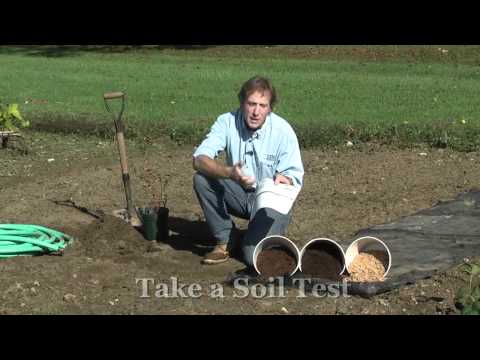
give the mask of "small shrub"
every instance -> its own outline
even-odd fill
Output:
[[[460,289],[457,295],[457,301],[456,299],[457,306],[461,311],[463,315],[480,315],[480,265],[474,264],[465,264],[463,271],[464,272],[469,275],[468,285]]]
[[[30,126],[29,121],[24,119],[21,114],[19,110],[18,104],[10,104],[4,105],[0,103],[0,131],[17,131],[21,128],[26,128]]]

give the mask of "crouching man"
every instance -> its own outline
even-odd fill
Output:
[[[240,106],[238,110],[220,116],[205,139],[194,154],[194,188],[210,230],[218,245],[202,259],[205,265],[213,265],[227,262],[233,249],[240,249],[245,263],[248,267],[253,267],[253,253],[256,246],[263,238],[272,235],[284,235],[291,220],[292,210],[287,214],[283,214],[271,208],[264,208],[254,213],[256,187],[264,179],[272,179],[276,185],[285,184],[299,188],[303,186],[304,171],[297,136],[287,121],[272,112],[277,99],[276,91],[269,79],[257,76],[246,82],[242,87],[239,94]],[[231,216],[249,220],[249,228],[242,240],[239,235]],[[216,159],[224,151],[226,156],[226,164],[221,163]]]

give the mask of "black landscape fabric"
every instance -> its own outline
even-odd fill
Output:
[[[382,283],[349,283],[347,289],[349,295],[369,297],[385,293],[400,287],[405,286],[430,277],[436,273],[445,271],[455,266],[462,264],[465,258],[480,257],[480,190],[461,194],[454,201],[441,202],[432,208],[422,211],[389,224],[377,226],[358,232],[354,239],[340,244],[345,248],[355,240],[361,237],[370,236],[377,238],[385,242],[392,254],[392,266],[386,281]],[[332,284],[320,279],[315,279],[304,283],[307,291],[312,286],[319,283]],[[293,285],[293,280],[302,276],[296,274],[293,278],[285,279],[287,284]],[[239,276],[246,276],[238,274],[230,277],[227,281],[231,282]],[[255,281],[253,277],[249,279]]]

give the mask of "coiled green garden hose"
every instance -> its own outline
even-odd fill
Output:
[[[61,254],[68,244],[72,242],[73,238],[58,231],[35,225],[6,224],[4,225],[0,224],[0,258],[8,258],[18,256],[29,256],[47,254]]]

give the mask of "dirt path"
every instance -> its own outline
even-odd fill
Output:
[[[63,257],[16,258],[0,261],[0,314],[284,314],[420,314],[455,313],[453,295],[465,278],[455,269],[401,290],[369,300],[357,298],[298,298],[298,291],[290,291],[282,298],[236,298],[234,289],[225,287],[225,298],[213,299],[203,294],[198,298],[142,298],[142,288],[135,280],[150,278],[170,284],[173,276],[186,285],[197,283],[204,290],[224,281],[227,274],[243,268],[241,263],[234,261],[215,267],[200,266],[201,256],[207,251],[210,238],[192,189],[191,149],[159,144],[148,149],[137,146],[131,146],[132,178],[137,204],[147,204],[154,196],[147,189],[144,177],[145,160],[154,171],[153,177],[168,179],[168,206],[171,212],[171,250],[161,253],[149,251],[149,243],[143,240],[139,233],[113,218],[109,218],[102,224],[74,209],[55,205],[52,200],[73,199],[77,204],[93,210],[101,209],[107,213],[125,205],[114,144],[108,141],[61,136],[46,135],[33,145],[33,155],[23,157],[13,152],[0,152],[0,160],[3,165],[0,174],[0,223],[32,223],[48,226],[72,235],[77,239]],[[287,235],[301,246],[312,238],[329,237],[340,241],[351,239],[358,230],[393,220],[432,206],[440,200],[454,199],[458,193],[475,188],[480,177],[480,153],[463,154],[446,151],[402,150],[370,146],[362,149],[321,152],[312,150],[303,152],[306,173],[306,184],[297,204],[293,222]]]

